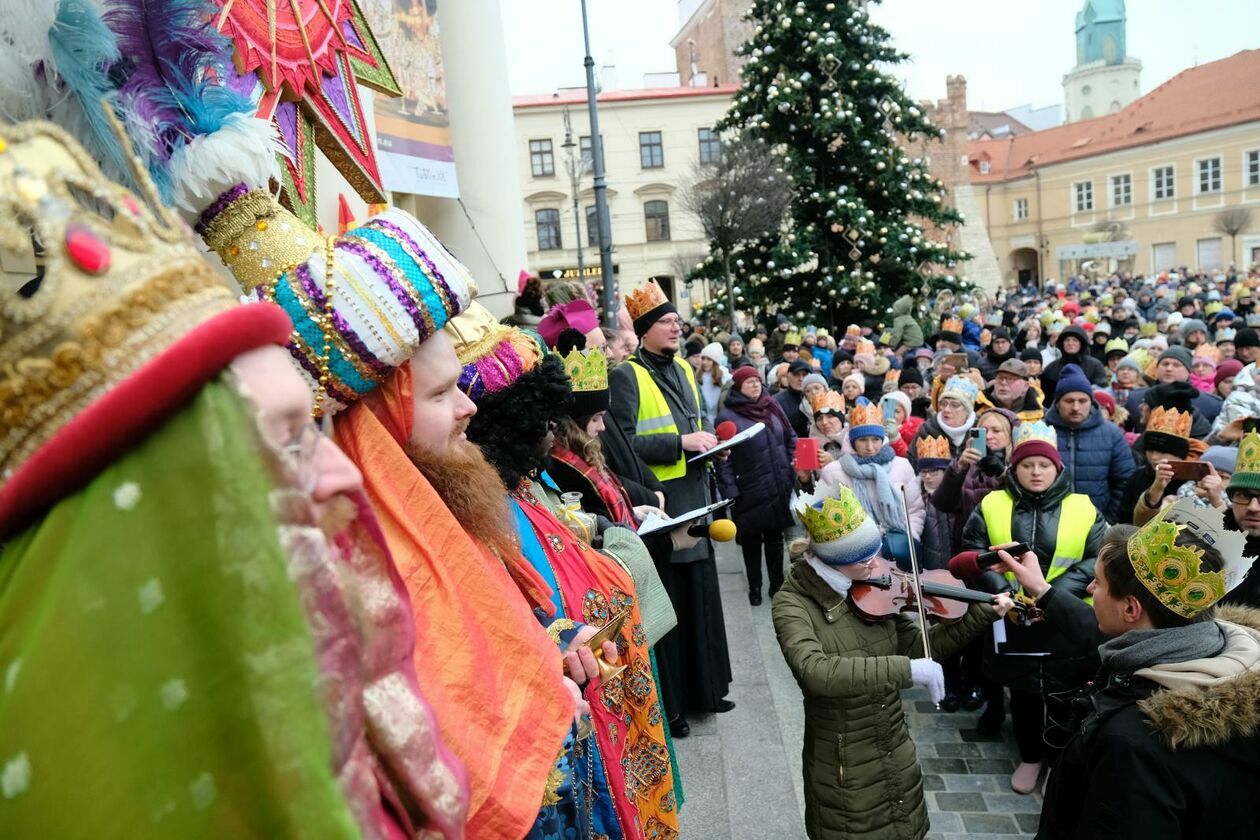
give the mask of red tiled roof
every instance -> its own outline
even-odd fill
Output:
[[[597,102],[602,103],[622,102],[642,100],[705,96],[731,96],[741,88],[737,83],[710,87],[678,87],[619,90],[602,92],[597,95]],[[523,108],[564,105],[584,104],[588,101],[585,89],[568,89],[551,94],[525,95],[513,97],[513,108]]]
[[[1260,120],[1260,49],[1243,51],[1224,59],[1185,70],[1117,113],[1002,139],[975,140],[968,143],[969,176],[972,183],[991,183],[1026,177],[1035,168],[1253,121]],[[990,164],[989,174],[980,174],[978,162],[982,152],[988,152]]]

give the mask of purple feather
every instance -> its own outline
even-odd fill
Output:
[[[250,99],[232,90],[224,82],[225,70],[231,63],[232,42],[213,27],[214,4],[208,0],[108,0],[104,19],[117,36],[123,59],[114,67],[122,104],[131,112],[134,120],[146,126],[154,139],[154,148],[149,150],[153,168],[168,163],[175,150],[193,138],[217,131],[231,114],[254,115],[256,109]],[[160,186],[170,180],[155,172]]]

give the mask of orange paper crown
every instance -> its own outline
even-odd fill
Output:
[[[861,332],[860,326],[855,324],[849,324],[846,329],[846,336],[860,336]]]
[[[1148,419],[1146,430],[1150,432],[1158,432],[1185,439],[1190,439],[1192,419],[1191,414],[1181,412],[1175,409],[1167,409],[1163,407],[1157,407],[1151,413]]]
[[[649,279],[641,288],[626,296],[625,300],[631,319],[635,320],[659,306],[670,303],[668,299],[655,280]]]
[[[1192,356],[1196,358],[1201,357],[1211,360],[1215,364],[1219,364],[1221,360],[1221,354],[1219,349],[1213,344],[1204,343],[1195,348]]]
[[[845,402],[843,397],[840,393],[831,390],[827,390],[815,394],[811,401],[811,406],[815,415],[825,412],[842,413],[845,411]]]
[[[870,403],[863,404],[859,403],[850,408],[848,416],[850,426],[854,427],[868,425],[883,426],[882,410],[878,404]]]
[[[864,353],[874,355],[876,349],[874,344],[871,340],[863,338],[856,343],[855,354]]]
[[[945,436],[926,436],[916,441],[916,454],[918,459],[928,459],[949,460],[951,456],[949,442]]]
[[[950,331],[960,333],[963,328],[963,323],[961,319],[953,316],[943,319],[941,326],[941,330],[946,331]]]

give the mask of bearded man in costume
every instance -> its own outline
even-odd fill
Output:
[[[677,804],[670,758],[663,728],[663,717],[633,577],[618,561],[597,551],[560,521],[558,491],[540,471],[552,445],[551,431],[566,411],[572,389],[560,357],[547,352],[536,339],[516,328],[499,324],[487,310],[475,303],[447,326],[465,369],[459,385],[479,406],[468,427],[468,439],[480,446],[510,492],[510,503],[523,555],[551,585],[555,611],[569,621],[603,626],[625,613],[625,626],[615,637],[625,669],[585,688],[594,726],[595,772],[606,777],[615,813],[597,814],[596,832],[632,838],[677,837]]]
[[[677,357],[682,324],[676,309],[652,280],[625,300],[641,343],[639,350],[609,373],[610,419],[619,426],[635,451],[664,485],[666,511],[673,517],[704,506],[711,501],[708,460],[690,463],[687,459],[711,449],[718,443],[710,423],[704,418],[694,374],[688,364]],[[725,697],[732,679],[713,546],[706,540],[688,549],[675,551],[670,562],[657,567],[672,602],[680,625],[658,645],[659,664],[672,697],[677,686],[678,710],[693,713],[728,712],[735,705]],[[684,718],[680,720],[675,736],[690,730]]]
[[[0,658],[6,675],[0,713],[1,823],[12,836],[75,836],[103,827],[120,836],[462,837],[468,797],[462,768],[443,746],[409,664],[414,639],[405,594],[361,491],[360,473],[310,421],[311,396],[282,351],[292,324],[270,303],[241,306],[162,207],[143,171],[132,173],[146,191],[144,200],[105,180],[95,163],[64,132],[43,123],[0,128],[0,257],[7,288],[0,300],[0,585]]]

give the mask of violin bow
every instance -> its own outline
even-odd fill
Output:
[[[907,538],[909,548],[913,585],[916,597],[916,604],[921,622],[922,640],[925,657],[931,660],[932,656],[928,634],[929,626],[923,599],[923,594],[920,581],[919,566],[915,549],[913,536],[910,530],[910,518],[908,510],[908,501],[904,485],[900,489],[901,505],[906,528]]]

